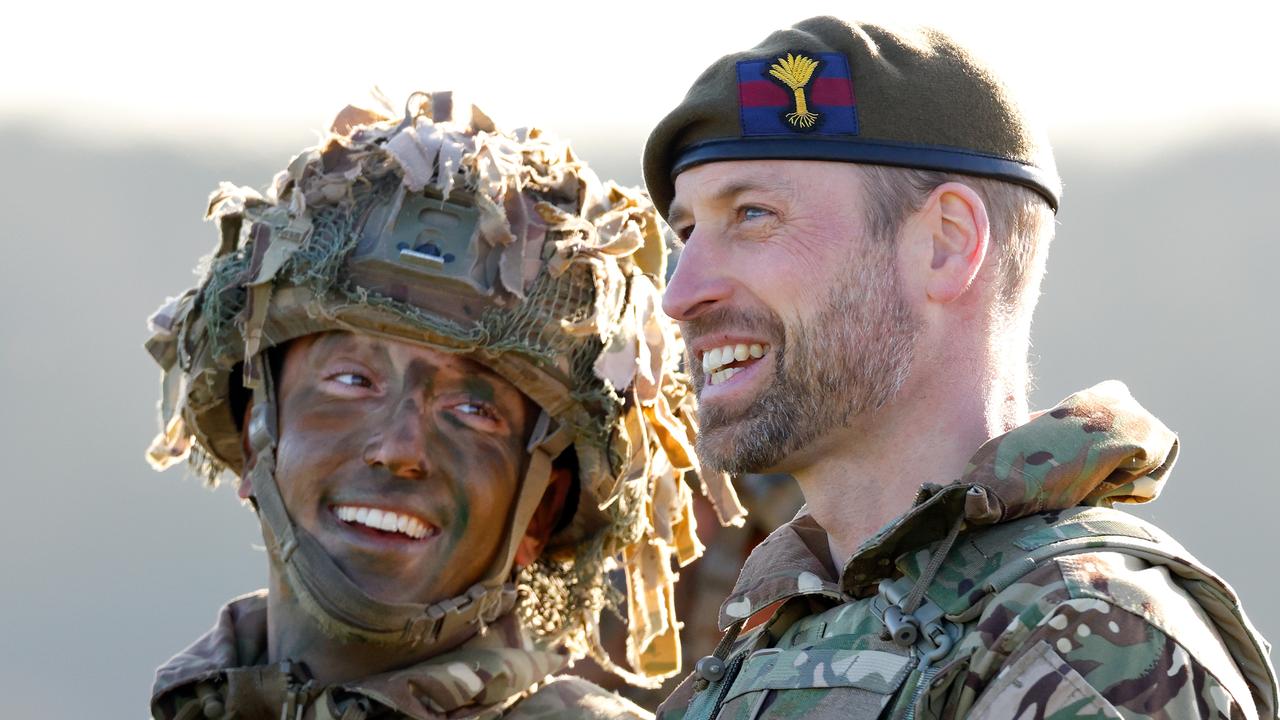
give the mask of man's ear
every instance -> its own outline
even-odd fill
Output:
[[[249,475],[249,471],[256,461],[256,454],[249,439],[249,423],[253,407],[253,401],[251,398],[246,404],[241,424],[241,438],[243,463],[237,488],[237,494],[243,500],[249,500],[253,494],[253,488]]]
[[[932,255],[925,285],[927,296],[933,302],[948,303],[959,299],[972,285],[981,270],[990,246],[990,230],[987,209],[981,196],[971,186],[958,182],[948,182],[937,187],[931,194],[922,211],[926,227],[932,238]]]
[[[539,505],[534,512],[524,535],[518,544],[514,562],[516,567],[525,567],[534,562],[541,554],[552,533],[564,507],[573,479],[570,471],[565,468],[553,467],[549,484]]]

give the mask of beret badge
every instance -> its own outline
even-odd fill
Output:
[[[772,135],[813,134],[826,135],[856,134],[858,130],[857,114],[848,60],[841,54],[788,51],[753,60],[744,60],[737,63],[737,79],[740,117],[743,135]]]
[[[795,111],[786,113],[785,118],[793,126],[806,129],[813,127],[818,118],[817,114],[808,110],[805,94],[805,86],[809,84],[818,65],[818,61],[805,56],[788,53],[785,58],[779,58],[769,69],[769,74],[780,81],[794,93]]]

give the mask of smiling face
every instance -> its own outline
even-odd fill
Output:
[[[918,327],[898,282],[893,243],[869,236],[863,212],[861,180],[857,168],[851,164],[801,161],[713,162],[679,174],[669,220],[686,245],[664,298],[664,310],[681,324],[694,377],[701,423],[697,452],[704,465],[730,472],[790,471],[797,455],[811,449],[861,415],[881,407],[894,396],[909,372]]]
[[[396,341],[343,332],[302,337],[287,347],[277,389],[279,426],[276,479],[288,511],[297,524],[315,537],[348,577],[381,601],[426,603],[457,596],[483,577],[498,553],[525,467],[525,443],[537,414],[536,406],[511,384],[481,364],[459,356]]]

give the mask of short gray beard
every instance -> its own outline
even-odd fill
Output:
[[[848,427],[854,417],[881,409],[896,396],[910,372],[913,348],[920,329],[905,299],[893,265],[893,244],[880,242],[852,262],[844,276],[849,280],[837,284],[816,314],[793,330],[790,342],[781,319],[772,313],[721,312],[686,324],[686,337],[695,337],[719,326],[758,330],[774,340],[775,370],[773,381],[746,411],[732,414],[710,406],[699,410],[701,426],[696,448],[702,466],[733,474],[766,472],[779,466],[785,459],[836,427]],[[705,379],[695,371],[695,387],[700,395]]]

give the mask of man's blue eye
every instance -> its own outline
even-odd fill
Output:
[[[744,207],[741,212],[744,220],[751,220],[763,218],[771,214],[769,211],[758,207]]]

